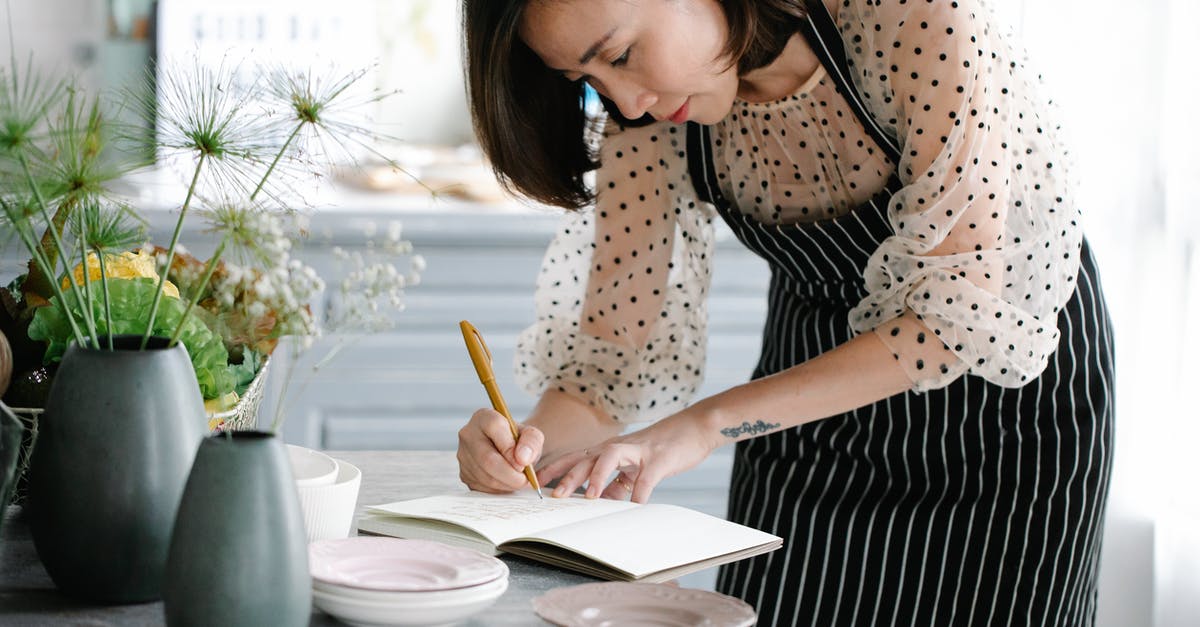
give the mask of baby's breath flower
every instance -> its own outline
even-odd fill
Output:
[[[253,317],[261,317],[267,313],[266,305],[260,301],[257,301],[250,304],[247,308],[249,315]]]
[[[411,250],[411,243],[397,239],[402,231],[398,222],[393,222],[387,226],[385,246],[377,247],[371,239],[364,243],[365,254],[361,251],[347,251],[339,247],[334,250],[335,257],[349,267],[339,284],[339,299],[326,325],[331,329],[343,332],[373,332],[391,328],[394,324],[394,314],[403,310],[404,289],[419,282],[419,273],[424,267],[424,259],[410,261],[408,273],[402,272],[395,264],[397,258]],[[368,238],[379,232],[373,222],[363,226]]]

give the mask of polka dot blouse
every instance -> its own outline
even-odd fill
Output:
[[[838,7],[837,19],[857,85],[869,111],[902,146],[901,163],[894,163],[877,148],[823,69],[818,71],[794,94],[770,103],[736,102],[728,117],[711,129],[714,160],[723,194],[741,211],[771,225],[821,220],[845,214],[882,190],[892,173],[904,184],[886,208],[895,233],[880,244],[863,270],[867,296],[851,310],[847,322],[857,332],[874,332],[890,349],[920,391],[941,387],[967,372],[1006,387],[1020,386],[1040,373],[1057,344],[1056,315],[1073,292],[1082,237],[1066,160],[1051,106],[1022,55],[979,0],[848,0]],[[536,296],[537,322],[520,335],[516,360],[517,379],[535,395],[552,386],[589,401],[621,421],[652,420],[683,408],[702,379],[715,210],[697,199],[687,170],[685,128],[665,122],[635,129],[607,128],[603,140],[595,209],[567,216],[544,259]]]

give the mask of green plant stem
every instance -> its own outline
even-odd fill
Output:
[[[214,272],[220,257],[229,241],[229,236],[227,233],[220,242],[217,248],[205,266],[205,272],[199,284],[194,287],[192,296],[184,311],[179,323],[171,335],[168,346],[175,346],[191,311],[197,304]]]
[[[85,345],[86,341],[71,312],[65,296],[58,281],[54,278],[55,268],[49,266],[44,254],[38,254],[39,247],[35,242],[27,240],[26,244],[35,257],[40,257],[38,262],[49,274],[51,278],[49,282],[55,294],[59,299],[77,342],[81,346]],[[26,178],[34,194],[35,199],[44,218],[49,223],[51,219],[44,199],[31,172],[27,157],[22,153],[18,153],[18,158],[22,166]],[[58,250],[63,250],[62,242],[57,232],[52,227],[50,230]],[[78,292],[72,275],[68,272],[68,281],[78,300]]]
[[[299,347],[293,342],[290,361],[287,366],[282,388],[280,391],[270,431],[275,434],[282,423],[288,394],[288,390],[295,375],[296,365],[300,358],[307,350]]]
[[[46,230],[38,241],[45,251],[45,257],[48,262],[56,264],[58,259],[59,251],[55,248],[53,240],[49,230],[54,229],[61,235],[66,220],[71,210],[72,201],[68,200],[59,204],[55,211],[52,222],[46,226]],[[22,287],[23,291],[37,294],[48,299],[53,293],[48,284],[55,278],[47,275],[48,269],[37,264],[33,264],[30,268],[30,272]]]
[[[83,273],[83,289],[86,305],[84,309],[84,320],[87,325],[93,349],[99,350],[98,334],[94,314],[92,293],[90,285],[90,268],[88,262],[88,249],[86,245],[87,228],[85,218],[81,216],[79,222],[80,227],[79,234],[79,241]]]
[[[73,332],[76,341],[81,347],[85,344],[86,340],[77,325],[69,309],[65,295],[56,281],[50,281],[53,290],[58,298],[58,305],[62,310]],[[18,228],[18,233],[22,240],[30,251],[36,263],[41,264],[45,263],[44,251],[36,245],[36,241],[30,233],[26,233],[24,229]]]
[[[106,265],[102,251],[97,247],[93,247],[98,259],[104,304],[108,350],[114,351],[113,336],[114,334],[111,313],[110,295],[106,271]]]
[[[275,156],[267,170],[250,196],[249,199],[252,203],[264,186],[290,145],[307,122],[301,121],[294,129]]]
[[[156,317],[167,276],[173,263],[173,259],[183,224],[197,185],[206,157],[206,153],[201,152],[198,158],[197,164],[183,204],[169,245],[166,263],[159,279],[144,333],[139,349],[144,350],[149,340]]]
[[[67,304],[66,294],[62,293],[62,289],[57,282],[51,281],[50,285],[54,287],[54,295],[59,298],[59,305],[67,319],[67,323],[71,323],[71,329],[79,345],[83,346],[85,341],[83,334],[76,325]],[[17,235],[25,246],[29,250],[30,256],[34,257],[34,263],[41,263],[47,262],[41,247],[37,247],[37,240],[23,228],[17,227]],[[11,215],[7,217],[17,226],[17,222]]]
[[[288,366],[284,381],[284,385],[281,391],[272,423],[271,432],[275,433],[282,424],[287,403],[287,392],[294,377],[296,363],[302,355],[306,353],[308,349],[294,349],[292,353],[292,362]],[[327,364],[343,350],[358,338],[343,338],[309,369],[313,375]],[[296,393],[298,396],[303,394],[312,380],[311,375],[302,385]]]

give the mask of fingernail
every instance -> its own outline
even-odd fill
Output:
[[[517,460],[523,464],[527,464],[532,459],[533,453],[532,448],[528,446],[520,446],[517,451]]]
[[[554,490],[553,497],[560,498],[566,495],[566,490],[565,486],[560,485]]]

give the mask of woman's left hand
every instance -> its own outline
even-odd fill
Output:
[[[687,414],[685,410],[644,429],[608,440],[594,447],[565,454],[538,471],[539,480],[543,483],[560,478],[552,496],[561,497],[574,493],[581,485],[587,484],[586,498],[600,497],[644,503],[648,501],[653,490],[662,480],[692,468],[705,459],[721,442],[707,434],[701,421]],[[615,471],[617,476],[609,483],[609,478]]]

